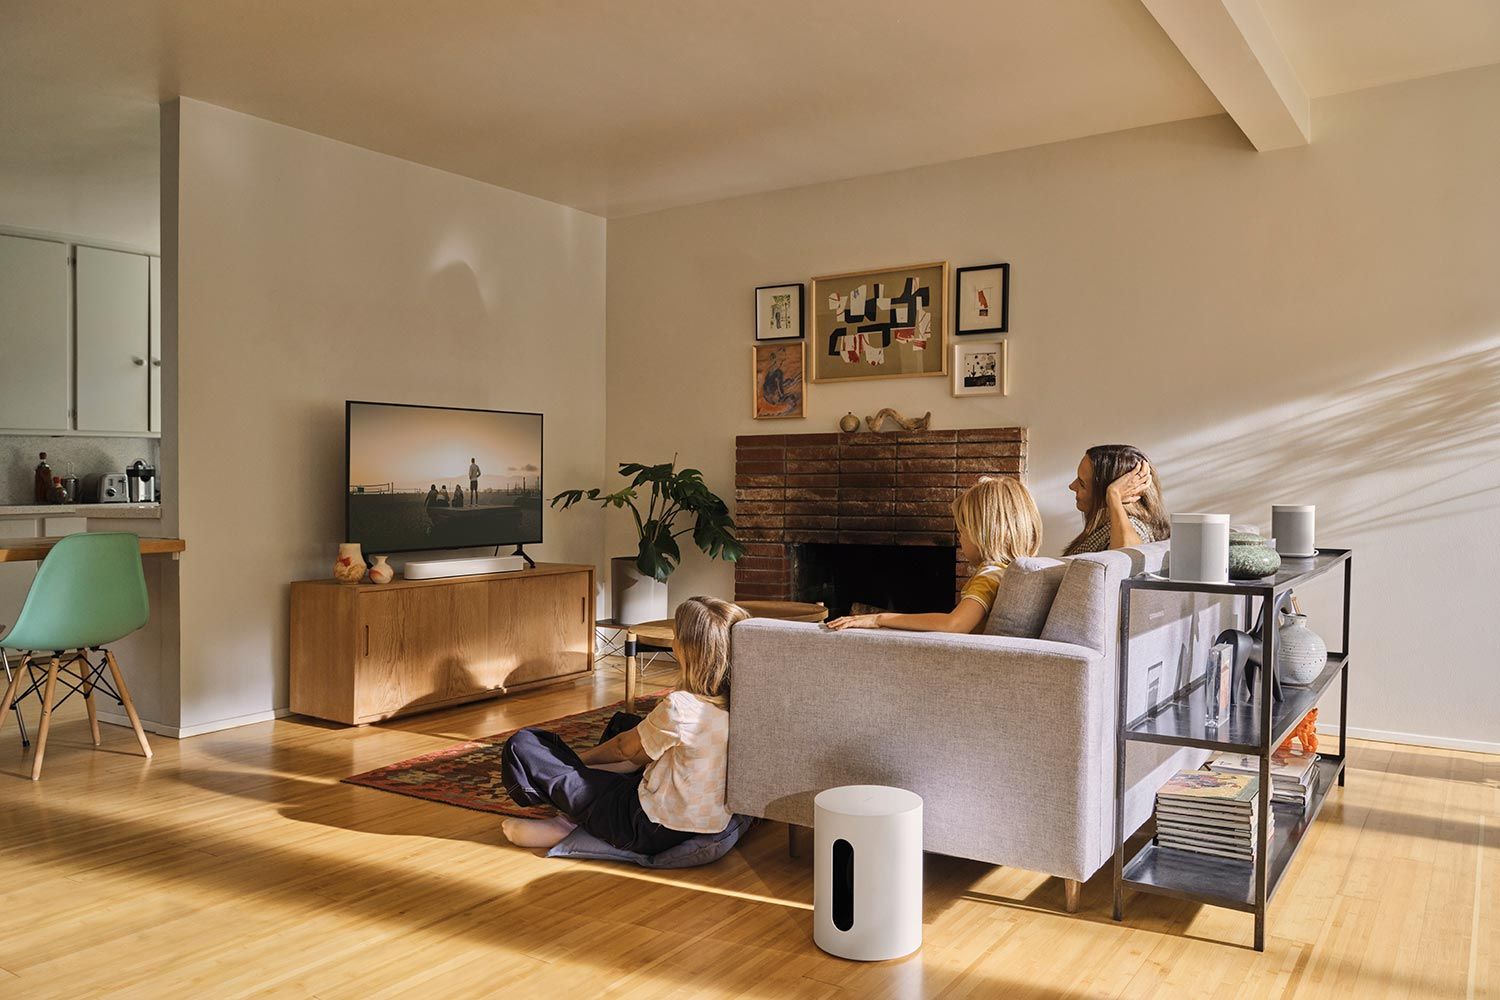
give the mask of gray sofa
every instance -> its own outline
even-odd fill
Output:
[[[1113,850],[1118,608],[1120,581],[1136,572],[1161,570],[1168,545],[1161,543],[1067,559],[1022,561],[1008,573],[986,631],[1014,633],[963,635],[872,630],[828,631],[824,626],[755,619],[734,628],[728,800],[733,811],[808,827],[812,822],[812,798],[821,789],[855,783],[890,784],[917,792],[924,798],[925,846],[929,851],[1046,873],[1070,880],[1069,907],[1076,905],[1076,887],[1109,861]],[[1220,629],[1234,623],[1228,599],[1141,591],[1132,599],[1130,718],[1203,671],[1207,650]],[[1201,764],[1202,751],[1134,744],[1127,758],[1126,828],[1133,833],[1150,817],[1155,791],[1175,769]]]

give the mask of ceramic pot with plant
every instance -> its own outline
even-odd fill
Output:
[[[617,472],[631,481],[623,488],[607,495],[598,488],[566,490],[551,498],[550,507],[564,510],[580,502],[591,501],[606,507],[628,509],[633,516],[638,546],[636,554],[611,560],[612,598],[615,619],[625,624],[664,619],[668,611],[666,581],[680,564],[681,550],[676,538],[690,532],[695,545],[712,558],[735,562],[743,555],[744,548],[735,537],[733,520],[724,501],[708,489],[699,469],[677,469],[675,456],[672,462],[653,465],[622,463]],[[692,517],[692,524],[678,528],[678,522]]]
[[[341,543],[338,556],[333,566],[333,577],[341,583],[350,584],[359,584],[367,571],[359,543]]]

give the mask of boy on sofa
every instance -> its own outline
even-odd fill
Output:
[[[981,631],[990,612],[1005,568],[1016,558],[1035,555],[1041,544],[1042,530],[1040,514],[1026,486],[1017,479],[984,477],[954,500],[952,508],[962,555],[975,569],[962,590],[957,606],[950,612],[912,614],[888,612],[847,616],[828,622],[828,629],[839,630],[851,628],[885,628],[967,634]]]

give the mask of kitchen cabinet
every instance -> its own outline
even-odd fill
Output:
[[[70,296],[69,249],[66,243],[0,234],[0,430],[53,430],[69,428],[69,300]]]
[[[82,432],[147,432],[150,416],[150,313],[149,309],[150,267],[147,255],[82,246],[75,250],[76,428]]]
[[[161,262],[159,257],[150,257],[149,262],[149,342],[148,346],[149,372],[149,431],[156,433],[161,432],[162,392],[161,300]]]

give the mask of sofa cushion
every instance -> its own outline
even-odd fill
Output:
[[[1035,639],[1040,636],[1067,567],[1063,561],[1049,558],[1023,557],[1013,561],[1002,576],[992,609],[984,629],[985,634]]]
[[[565,857],[629,862],[645,868],[666,869],[696,867],[717,861],[730,851],[753,822],[753,817],[735,814],[725,829],[719,833],[698,835],[654,855],[645,855],[617,848],[595,837],[579,827],[549,850],[547,857]]]

